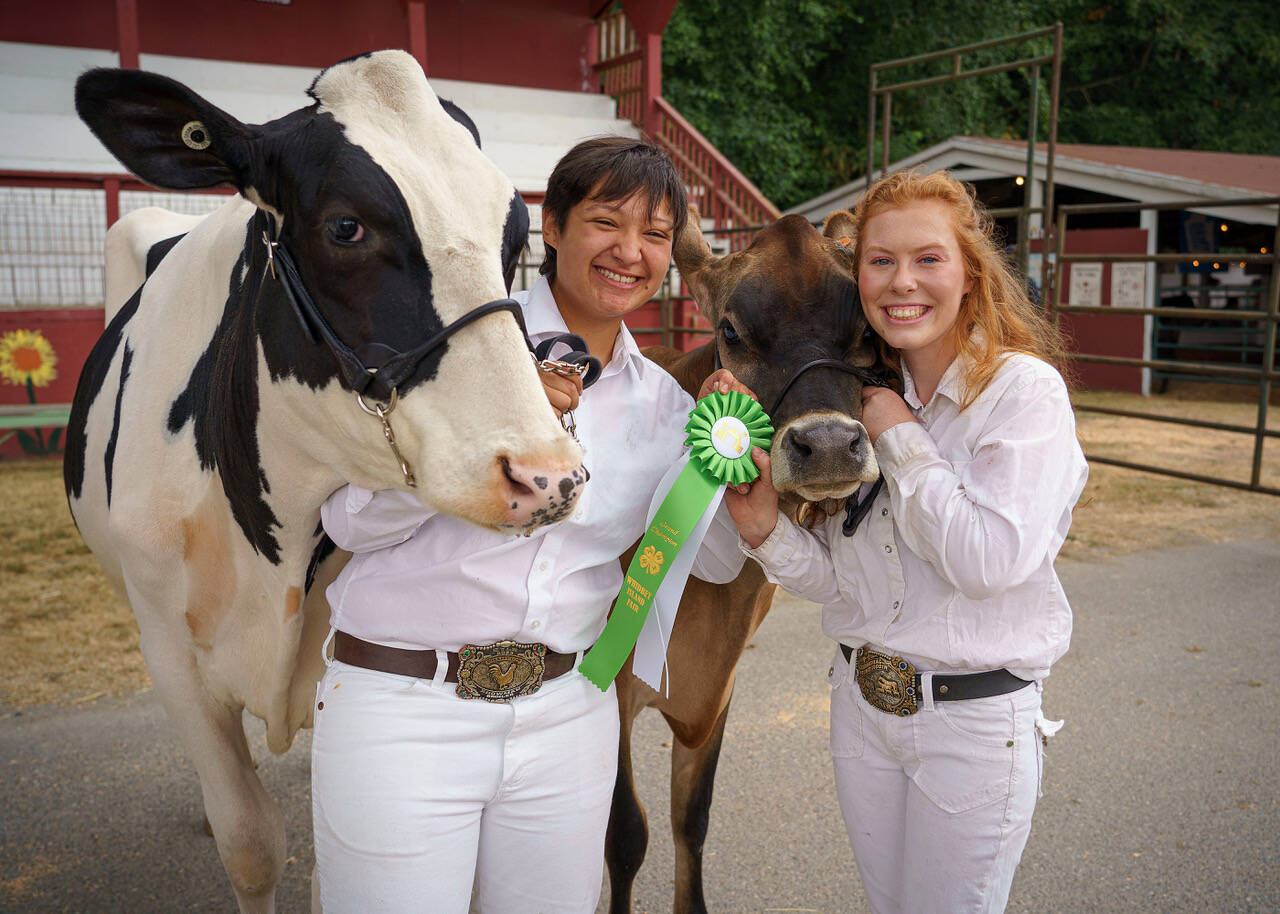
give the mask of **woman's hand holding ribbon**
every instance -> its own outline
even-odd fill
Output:
[[[778,495],[772,484],[770,457],[761,447],[753,447],[751,456],[761,475],[753,482],[726,489],[724,499],[730,514],[742,538],[750,548],[757,548],[773,531],[778,521]]]

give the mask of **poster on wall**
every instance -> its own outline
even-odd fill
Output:
[[[1145,293],[1145,280],[1147,269],[1146,265],[1141,263],[1116,263],[1112,265],[1110,304],[1114,307],[1142,307],[1146,306]]]
[[[1070,273],[1069,304],[1073,306],[1101,306],[1101,289],[1103,265],[1099,263],[1076,263],[1071,265]]]

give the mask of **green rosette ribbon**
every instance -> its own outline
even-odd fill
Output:
[[[690,457],[655,512],[625,574],[623,585],[602,635],[584,657],[578,670],[602,691],[607,690],[636,644],[654,601],[673,567],[680,566],[662,595],[664,605],[676,606],[706,527],[702,519],[712,513],[725,486],[752,482],[760,475],[750,455],[754,446],[768,450],[774,433],[769,418],[757,401],[739,392],[714,393],[697,402],[685,427]],[[635,673],[652,686],[661,675],[661,660],[656,674],[645,675],[638,668]],[[690,551],[682,558],[679,552],[687,546]]]

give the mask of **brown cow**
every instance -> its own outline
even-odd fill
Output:
[[[697,212],[692,210],[687,229],[675,244],[674,259],[700,308],[714,329],[714,341],[686,354],[657,346],[644,350],[694,394],[719,361],[757,394],[776,427],[771,453],[774,483],[793,517],[801,507],[835,513],[862,482],[878,479],[878,467],[860,418],[862,384],[878,378],[876,348],[859,304],[847,239],[852,224],[847,213],[833,214],[821,234],[800,216],[787,216],[761,231],[747,249],[716,260],[699,234]],[[669,645],[670,698],[665,698],[625,671],[616,681],[621,713],[620,761],[606,848],[614,914],[631,910],[631,886],[648,844],[645,817],[635,791],[630,758],[630,733],[635,717],[646,705],[660,709],[672,730],[672,825],[676,851],[675,912],[704,912],[701,861],[716,766],[739,657],[769,609],[774,589],[754,562],[748,561],[735,582],[715,586],[690,577]]]

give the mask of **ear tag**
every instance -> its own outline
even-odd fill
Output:
[[[203,150],[211,146],[211,140],[205,127],[202,122],[194,120],[183,125],[181,134],[182,140],[186,146],[194,150]]]
[[[847,235],[838,239],[836,242],[847,249],[851,249],[853,244],[853,239]]]

